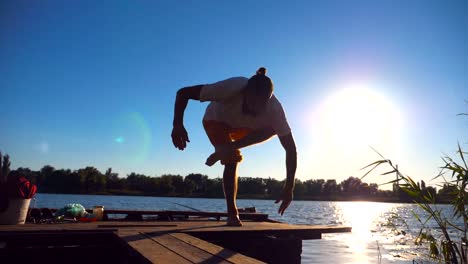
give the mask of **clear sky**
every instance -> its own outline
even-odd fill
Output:
[[[297,178],[302,179],[343,179],[364,174],[359,169],[379,158],[368,146],[373,147],[399,164],[402,171],[418,180],[428,180],[437,174],[441,155],[454,153],[458,141],[467,148],[468,118],[456,115],[468,110],[468,2],[464,1],[406,1],[113,1],[14,1],[0,2],[0,150],[11,155],[13,168],[26,167],[36,170],[47,164],[60,168],[76,169],[93,165],[102,171],[110,167],[122,176],[134,171],[148,175],[202,173],[215,177],[222,176],[222,166],[207,167],[203,163],[213,150],[200,123],[207,103],[191,101],[186,111],[185,122],[191,142],[185,151],[175,150],[170,139],[175,93],[180,87],[214,82],[236,76],[251,77],[259,66],[265,66],[275,85],[275,93],[285,109],[298,149]],[[276,137],[266,143],[243,150],[244,160],[239,171],[239,176],[285,178],[284,151]],[[384,182],[386,178],[373,176],[365,182]]]

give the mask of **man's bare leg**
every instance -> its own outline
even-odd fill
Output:
[[[238,163],[225,164],[223,176],[223,185],[225,197],[227,205],[228,216],[227,225],[234,226],[242,226],[242,222],[240,221],[236,204],[236,199],[238,186],[237,169]]]

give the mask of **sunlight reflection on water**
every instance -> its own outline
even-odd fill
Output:
[[[385,227],[389,226],[387,217],[392,210],[400,205],[390,204],[366,202],[337,202],[335,208],[335,214],[341,224],[347,226],[352,226],[352,234],[338,234],[325,236],[323,240],[330,240],[330,242],[342,244],[345,249],[343,256],[346,256],[340,263],[378,263],[379,259],[384,263],[397,261],[390,252],[383,248],[389,242],[386,240],[392,236]],[[399,262],[406,262],[402,258]],[[396,241],[391,241],[390,244],[392,244]]]
[[[303,241],[302,263],[380,263],[411,263],[415,260],[426,263],[431,263],[426,255],[426,247],[418,247],[414,245],[414,240],[419,230],[420,225],[413,216],[413,211],[420,215],[424,215],[420,208],[413,204],[401,204],[366,202],[331,202],[298,201],[290,208],[287,216],[277,220],[298,224],[311,224],[342,225],[352,227],[352,233],[330,234],[324,234],[321,240],[315,240]],[[269,215],[274,219],[274,214]],[[441,206],[448,209],[446,205]]]

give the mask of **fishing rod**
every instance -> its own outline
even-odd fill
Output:
[[[170,203],[180,206],[190,209],[194,211],[196,211],[200,212],[202,211],[195,208],[189,206],[174,202],[169,201]]]

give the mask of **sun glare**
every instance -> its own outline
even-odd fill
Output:
[[[366,146],[373,145],[392,144],[395,142],[397,133],[399,129],[400,120],[397,109],[383,96],[376,91],[374,87],[366,84],[351,84],[344,87],[326,99],[320,110],[320,128],[324,133],[327,142],[341,148],[351,148],[364,145]]]

